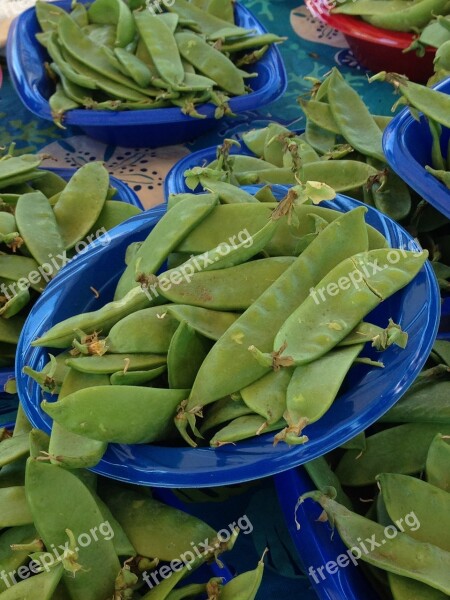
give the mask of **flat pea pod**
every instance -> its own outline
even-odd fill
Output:
[[[3,305],[0,309],[0,316],[5,319],[9,319],[19,313],[23,308],[29,304],[31,297],[28,289],[20,291],[16,294]]]
[[[16,206],[15,216],[19,231],[33,257],[39,265],[48,264],[51,259],[54,259],[51,264],[55,270],[61,268],[64,258],[65,245],[58,227],[54,212],[47,198],[40,192],[33,192],[35,193],[25,194],[20,197]]]
[[[173,33],[168,24],[163,20],[152,14],[149,10],[138,12],[134,14],[135,22],[141,38],[147,49],[158,72],[162,79],[172,86],[181,85],[184,79],[184,69],[181,60],[178,46]]]
[[[59,393],[64,380],[69,371],[69,367],[65,363],[66,360],[71,357],[70,351],[66,351],[56,356],[50,355],[50,359],[44,366],[40,372],[34,370],[26,366],[23,368],[23,372],[36,381],[44,391],[52,394]]]
[[[269,426],[265,418],[259,415],[251,415],[237,417],[213,436],[210,441],[210,446],[218,448],[224,445],[233,443],[259,435],[261,433],[266,433],[282,429],[285,424],[284,419],[270,425]]]
[[[256,128],[248,131],[242,134],[242,140],[247,147],[252,152],[258,157],[262,157],[264,153],[265,144],[266,140],[268,127],[262,128]],[[284,129],[283,133],[289,133],[289,129],[285,128]]]
[[[379,2],[376,0],[359,0],[354,3],[345,3],[333,9],[333,13],[350,15],[365,16],[389,14],[399,12],[407,6],[402,0],[395,0],[391,1],[383,0]]]
[[[16,157],[10,157],[6,160],[0,160],[0,186],[6,187],[6,184],[11,185],[9,182],[14,178],[24,174],[26,177],[38,167],[39,167],[43,159],[38,155],[23,154],[23,155]]]
[[[250,408],[241,400],[234,400],[229,397],[226,397],[216,402],[208,408],[206,415],[201,425],[200,430],[201,434],[203,435],[209,430],[242,416],[253,414],[255,412]]]
[[[208,352],[210,345],[205,338],[201,336],[185,321],[181,321],[171,340],[167,357],[168,380],[170,388],[179,389],[190,389],[194,381],[199,368]]]
[[[193,65],[200,72],[207,77],[215,81],[221,88],[234,95],[241,95],[245,94],[245,86],[243,78],[236,66],[223,54],[208,44],[195,34],[187,32],[174,34],[181,56]]]
[[[92,227],[88,234],[98,236],[99,231],[109,231],[114,227],[120,224],[129,218],[142,212],[139,208],[125,202],[114,200],[106,200],[97,220]]]
[[[28,600],[50,600],[54,597],[54,593],[63,576],[64,569],[62,565],[57,565],[47,571],[39,573],[30,579],[23,579],[2,593],[4,600],[21,600],[25,598]]]
[[[270,123],[266,130],[266,136],[264,144],[263,153],[264,160],[278,167],[289,166],[283,164],[283,146],[286,139],[292,136],[292,132],[288,131],[285,127],[276,123]]]
[[[73,248],[91,229],[98,218],[104,206],[109,186],[109,175],[102,162],[91,162],[84,165],[75,173],[62,191],[53,209],[57,224],[65,245],[65,249]]]
[[[348,335],[353,328],[373,309],[381,302],[406,285],[415,277],[422,267],[428,255],[427,250],[420,253],[402,251],[403,256],[393,264],[388,255],[396,250],[380,249],[358,254],[344,261],[331,270],[311,292],[309,297],[289,316],[275,337],[274,344],[275,352],[283,347],[282,355],[291,357],[294,364],[299,365],[308,363],[322,356]],[[343,277],[349,277],[350,271],[354,276],[355,272],[365,287],[352,288],[350,278],[347,290],[338,287],[337,282]],[[328,289],[329,283],[334,284],[332,295],[324,296],[323,292]],[[371,273],[368,269],[369,265],[376,265],[378,273]]]
[[[127,4],[121,0],[95,0],[88,9],[88,15],[90,23],[103,24],[111,24],[116,26],[116,45],[123,48],[133,41],[136,31],[135,22],[132,14]]]
[[[386,179],[382,185],[377,182],[373,183],[371,190],[374,203],[376,208],[393,219],[399,221],[406,219],[411,211],[412,204],[411,195],[408,187],[403,180],[392,171],[388,169]]]
[[[382,417],[382,421],[388,423],[445,423],[450,426],[450,381],[438,381],[421,382],[414,386]]]
[[[245,310],[290,266],[295,259],[294,257],[273,257],[249,262],[219,270],[209,271],[200,271],[193,274],[191,278],[171,287],[166,291],[161,291],[162,295],[172,302],[186,304],[219,310],[229,310],[234,311]]]
[[[79,390],[53,404],[44,400],[41,404],[42,410],[68,430],[95,440],[124,444],[145,443],[166,439],[171,432],[177,407],[188,395],[189,389],[167,389],[133,386],[112,386],[108,385]],[[127,420],[123,419],[123,407],[127,406]],[[80,414],[85,415],[80,421]]]
[[[366,450],[362,453],[358,450],[350,450],[345,452],[335,471],[342,485],[354,487],[369,485],[375,482],[377,474],[385,472],[408,474],[418,473],[424,469],[428,450],[433,439],[437,433],[450,433],[450,426],[438,423],[433,424],[409,423],[387,429],[367,437],[366,444]]]
[[[100,46],[106,46],[112,49],[115,47],[116,35],[116,28],[112,25],[90,24],[82,28],[83,33],[87,35],[93,42]]]
[[[68,14],[61,7],[53,5],[43,1],[39,0],[36,3],[36,16],[40,26],[43,31],[52,31],[56,30],[59,18],[63,15]]]
[[[437,434],[430,445],[426,459],[425,472],[428,483],[440,488],[448,492],[450,491],[450,473],[448,468],[450,457],[450,446],[446,440],[446,436],[442,436],[441,434]]]
[[[36,429],[32,429],[29,434],[30,444],[30,451],[29,453],[32,458],[37,458],[47,454],[50,440],[49,436],[44,432],[40,430]]]
[[[0,468],[15,461],[28,454],[30,449],[29,443],[28,432],[23,434],[4,439],[0,443]]]
[[[447,595],[427,585],[415,580],[392,573],[388,573],[388,577],[389,587],[392,594],[393,600],[446,600]]]
[[[139,386],[154,380],[162,374],[166,372],[167,368],[165,365],[158,367],[153,369],[142,371],[118,371],[110,375],[110,381],[111,385],[135,385]]]
[[[127,76],[131,77],[136,83],[142,87],[146,87],[150,85],[152,78],[152,74],[146,64],[137,57],[126,50],[122,48],[115,48],[114,52],[116,57],[119,61]]]
[[[239,313],[211,310],[205,308],[193,306],[173,304],[168,306],[167,311],[179,321],[184,321],[193,329],[206,338],[216,341],[231,327],[239,316]]]
[[[262,582],[264,567],[263,557],[259,562],[256,569],[242,573],[236,576],[223,587],[220,593],[221,600],[255,600],[257,594]]]
[[[255,413],[264,417],[269,425],[280,421],[286,410],[286,397],[287,391],[292,375],[292,369],[284,369],[282,370],[270,372],[240,391],[243,402]]]
[[[11,544],[28,544],[37,538],[37,534],[36,530],[32,524],[10,528],[0,534],[0,572],[10,573],[14,571],[27,561],[29,552],[28,550],[11,550]],[[6,577],[6,583],[3,578],[0,581],[0,594],[7,590],[9,584],[11,587],[11,584]]]
[[[372,346],[379,350],[383,350],[396,343],[400,348],[406,348],[408,337],[407,333],[403,332],[400,327],[391,320],[387,328],[384,329],[374,324],[363,321],[356,326],[350,334],[345,337],[338,345],[339,347],[368,342],[372,342]]]
[[[339,480],[329,465],[325,457],[321,456],[304,464],[305,469],[319,491],[323,491],[331,486],[336,492],[336,500],[350,510],[352,510],[353,506],[351,501],[347,494],[343,490]]]
[[[229,42],[224,43],[221,49],[224,52],[240,52],[245,50],[257,48],[279,42],[285,41],[286,38],[280,37],[271,33],[264,34],[250,36],[237,41]]]
[[[192,549],[192,543],[197,544],[207,539],[211,542],[216,536],[215,530],[201,520],[182,511],[162,503],[139,490],[125,489],[113,484],[105,485],[103,496],[107,505],[124,530],[139,555],[150,558],[157,557],[161,560],[168,561],[178,558],[185,552]]]
[[[374,177],[378,172],[375,168],[365,163],[358,161],[345,159],[337,161],[324,161],[309,163],[303,166],[301,172],[301,179],[305,181],[318,181],[323,182],[331,187],[337,192],[347,191],[365,185],[370,177]]]
[[[450,496],[447,492],[426,482],[408,475],[393,473],[382,473],[377,476],[377,481],[380,487],[383,500],[390,518],[400,528],[402,523],[401,519],[412,509],[417,523],[416,527],[410,527],[407,531],[412,538],[422,542],[428,542],[449,552],[450,542],[448,536],[443,536],[441,532],[449,530],[450,510],[449,511]]]
[[[126,296],[119,300],[108,303],[98,310],[77,315],[68,318],[55,325],[41,337],[31,343],[35,346],[48,346],[56,348],[65,348],[71,345],[74,337],[74,331],[78,329],[90,333],[100,330],[105,333],[108,333],[112,326],[125,316],[143,308],[150,307],[155,300],[148,297],[140,287],[132,289]]]
[[[290,443],[302,442],[295,437],[300,434],[302,428],[301,423],[306,419],[308,424],[315,422],[330,408],[338,393],[344,379],[355,360],[365,345],[359,344],[331,352],[311,363],[297,367],[294,371],[287,389],[286,412],[285,418],[290,426],[294,428],[294,437],[288,433],[285,442]],[[299,425],[299,431],[295,430]]]
[[[204,406],[251,384],[270,370],[255,360],[248,350],[249,345],[254,344],[261,350],[271,351],[274,337],[283,322],[308,295],[310,289],[334,266],[348,256],[366,248],[368,244],[367,231],[364,221],[365,207],[361,207],[341,216],[328,225],[294,262],[236,321],[213,347],[206,358],[197,375],[186,409],[195,412],[198,406]],[[177,420],[177,425],[184,434],[188,416],[180,413]],[[329,252],[325,255],[322,248],[328,248]]]
[[[445,9],[446,4],[445,0],[423,0],[419,2],[414,2],[403,9],[390,14],[383,13],[378,15],[374,15],[366,16],[365,19],[374,26],[397,31],[416,31],[426,25],[434,15],[441,14]],[[384,4],[380,8],[384,8]]]
[[[450,589],[450,571],[447,567],[450,563],[450,553],[443,550],[431,544],[418,542],[405,533],[400,532],[392,539],[387,539],[384,533],[384,527],[349,510],[343,506],[319,492],[312,492],[301,497],[311,497],[320,504],[336,527],[345,545],[350,548],[358,545],[358,538],[379,540],[379,546],[367,553],[363,553],[361,559],[374,566],[393,573],[406,576],[426,584],[448,594]],[[381,541],[385,542],[382,546]]]
[[[253,171],[239,172],[235,172],[234,175],[237,181],[240,185],[273,184],[290,184],[295,185],[297,182],[295,174],[291,168],[284,168],[270,167],[272,168]]]
[[[174,590],[167,596],[167,600],[183,600],[189,598],[195,598],[205,594],[206,590],[206,584],[190,584]]]
[[[127,371],[131,371],[154,368],[165,364],[167,358],[163,355],[143,354],[125,354],[109,354],[101,356],[83,356],[66,359],[66,364],[71,368],[84,373],[95,374],[99,375],[106,374],[111,374],[120,370]]]
[[[232,37],[247,36],[249,32],[246,28],[233,25],[226,21],[199,8],[192,3],[185,0],[174,0],[167,8],[170,12],[174,12],[178,14],[181,19],[191,21],[197,25],[203,34],[207,35],[210,39],[217,39],[223,37]]]
[[[103,516],[96,503],[95,499],[88,488],[76,475],[61,467],[44,463],[30,458],[27,463],[25,488],[28,501],[36,528],[47,548],[65,544],[67,540],[66,530],[70,530],[77,540],[81,534],[97,530],[104,521]],[[78,561],[84,568],[76,573],[76,578],[70,573],[64,573],[64,582],[72,600],[94,600],[113,596],[115,579],[120,569],[120,565],[111,538],[98,535],[96,541],[78,549]]]
[[[52,464],[61,465],[66,468],[72,469],[81,468],[89,468],[95,466],[101,459],[107,447],[106,443],[93,440],[72,433],[54,421],[52,427],[48,451],[50,456],[50,460]],[[59,400],[76,391],[88,387],[94,387],[98,385],[108,385],[108,377],[105,375],[94,375],[81,373],[71,369],[67,374],[62,385],[59,396]]]
[[[49,97],[49,104],[52,118],[56,126],[63,129],[65,128],[62,124],[65,114],[70,110],[76,109],[81,106],[78,102],[68,97],[61,84],[57,83],[55,92]]]
[[[109,352],[116,353],[134,353],[163,354],[167,353],[172,337],[178,326],[178,321],[167,311],[168,305],[162,305],[137,311],[125,317],[112,327],[105,341],[105,345]]]
[[[218,203],[218,197],[214,194],[205,194],[194,203],[186,198],[170,210],[157,224],[136,253],[135,260],[130,262],[119,281],[116,290],[114,299],[117,300],[124,297],[129,290],[138,285],[136,281],[136,273],[140,272],[149,275],[155,274],[161,266],[169,253],[175,249],[183,239],[193,229],[209,214]]]
[[[361,99],[359,95],[344,79],[337,69],[333,69],[330,79],[328,90],[328,97],[332,113],[341,133],[351,146],[363,154],[372,157],[381,161],[385,161],[384,153],[382,147],[382,134],[366,106]]]
[[[13,317],[8,319],[0,319],[0,341],[4,343],[13,344],[17,344],[25,320],[21,315],[17,315]]]
[[[0,528],[9,527],[13,527],[23,525],[28,525],[33,523],[33,518],[28,505],[24,486],[15,486],[7,488],[0,488],[0,501],[2,508],[0,515]]]
[[[47,50],[52,60],[58,67],[62,75],[75,84],[90,90],[94,90],[97,89],[97,84],[93,79],[78,72],[65,60],[58,45],[57,34],[55,33],[48,37],[47,46]],[[49,198],[55,194],[50,194]]]
[[[13,438],[23,434],[29,434],[32,428],[31,424],[28,419],[21,403],[20,402],[17,411],[16,420],[13,431]]]
[[[6,279],[16,282],[22,279],[26,279],[32,289],[34,289],[39,292],[42,292],[45,287],[46,283],[44,279],[45,274],[40,270],[37,262],[32,258],[25,256],[0,254],[0,277]],[[33,277],[29,277],[30,273],[33,273]]]
[[[244,190],[229,183],[218,180],[209,179],[205,177],[200,179],[201,184],[205,190],[217,194],[222,204],[227,204],[243,202],[248,203],[255,203],[259,201],[256,198]]]

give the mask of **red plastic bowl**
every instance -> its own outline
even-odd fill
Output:
[[[340,14],[330,14],[331,4],[330,0],[304,0],[313,17],[317,18],[344,35],[355,57],[360,64],[375,72],[386,70],[406,75],[410,79],[420,83],[425,82],[433,73],[433,61],[436,49],[431,47],[427,47],[424,57],[418,57],[414,51],[402,53],[414,40],[414,34],[394,31],[378,28],[356,17]]]

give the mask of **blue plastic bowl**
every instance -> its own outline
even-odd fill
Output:
[[[114,198],[115,200],[119,200],[137,207],[143,210],[143,207],[137,195],[127,184],[112,176],[110,176],[110,185],[117,189],[117,192]],[[1,394],[7,381],[15,376],[14,367],[4,367],[0,369],[0,394]],[[68,181],[77,170],[73,168],[48,168],[44,169],[55,173]]]
[[[383,136],[383,148],[387,161],[394,171],[423,198],[448,218],[450,218],[450,190],[441,182],[425,170],[425,165],[431,165],[431,158],[432,138],[428,123],[422,114],[419,121],[415,121],[408,108],[404,108],[388,125]],[[442,128],[441,145],[443,155],[447,156],[447,148],[450,135],[450,129]],[[450,77],[434,87],[434,89],[450,94]]]
[[[207,118],[197,119],[183,115],[180,109],[176,107],[172,108],[114,112],[79,109],[68,112],[64,123],[69,126],[78,126],[89,136],[108,144],[129,147],[156,147],[180,143],[194,139],[214,128],[218,121],[214,117],[215,107],[211,104],[204,104],[196,109]],[[15,88],[21,100],[28,109],[37,116],[52,121],[48,100],[53,90],[53,86],[45,72],[44,63],[48,58],[45,49],[35,40],[35,34],[40,30],[33,7],[18,16],[11,26],[7,44],[7,56],[8,70]],[[285,67],[278,48],[273,45],[254,67],[254,71],[258,73],[258,77],[249,81],[253,91],[247,95],[232,98],[229,103],[233,112],[238,113],[258,109],[282,96],[287,86],[287,77]],[[247,8],[236,2],[235,7],[236,20],[239,25],[254,30],[259,34],[267,32],[265,28]],[[71,0],[64,0],[54,3],[69,11]],[[81,0],[83,4],[89,0]]]
[[[431,266],[427,263],[414,281],[382,304],[370,315],[370,320],[385,327],[390,316],[409,333],[409,343],[405,350],[392,346],[382,354],[386,367],[382,370],[359,365],[352,368],[345,390],[321,419],[307,428],[310,441],[303,446],[288,448],[285,444],[272,445],[273,434],[266,434],[253,439],[215,449],[211,448],[167,447],[152,445],[110,445],[103,459],[93,470],[101,474],[127,482],[164,487],[199,487],[224,485],[256,479],[289,469],[326,453],[350,439],[380,418],[402,395],[415,379],[430,351],[437,332],[440,303],[438,286]],[[113,297],[115,286],[123,270],[125,250],[130,243],[143,240],[166,212],[163,204],[137,216],[116,227],[106,248],[95,241],[87,252],[72,263],[49,285],[32,309],[19,341],[16,373],[19,396],[33,425],[48,432],[51,427],[51,419],[39,409],[42,396],[39,386],[21,372],[25,364],[39,371],[46,362],[48,349],[31,347],[31,342],[61,320],[82,312],[97,309]],[[383,233],[392,247],[417,247],[411,237],[397,224],[374,209],[368,208],[366,221]],[[344,212],[361,205],[358,201],[339,195],[334,202],[323,204]],[[94,284],[101,296],[95,299],[90,288]],[[278,192],[284,196],[289,188],[279,185]]]
[[[337,531],[333,531],[329,523],[319,522],[318,520],[322,512],[320,505],[311,499],[305,500],[295,511],[298,499],[302,494],[317,489],[303,467],[282,473],[275,477],[275,484],[280,505],[287,525],[313,589],[320,600],[380,600],[360,569],[350,560],[348,566],[339,569],[334,575],[323,570],[324,579],[316,569],[324,566],[330,561],[336,562],[336,558],[343,553],[347,555],[347,550]],[[299,530],[296,521],[300,526]]]

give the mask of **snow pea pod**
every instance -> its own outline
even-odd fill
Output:
[[[366,106],[361,99],[359,95],[344,79],[337,69],[334,68],[330,77],[328,92],[328,97],[330,104],[330,108],[335,120],[339,127],[340,131],[351,146],[365,155],[370,156],[383,162],[385,161],[382,145],[382,134]]]
[[[114,299],[118,300],[133,288],[139,285],[136,281],[136,276],[138,272],[148,275],[156,274],[170,252],[176,248],[186,235],[196,227],[213,209],[218,203],[218,197],[214,194],[205,194],[194,203],[187,198],[168,211],[152,230],[137,252],[134,258],[126,268],[117,285]]]
[[[126,3],[121,0],[95,0],[88,9],[89,22],[96,24],[111,24],[116,26],[116,45],[120,47],[125,47],[133,41],[136,33],[135,21],[130,9]]]
[[[221,600],[255,600],[257,594],[262,582],[264,567],[264,555],[259,562],[256,569],[237,575],[224,586],[220,593]]]
[[[437,434],[431,443],[428,452],[426,460],[425,470],[427,481],[434,486],[438,487],[448,492],[450,491],[450,473],[448,467],[450,459],[450,446],[447,442],[445,437],[440,434]]]
[[[394,600],[446,600],[447,595],[425,584],[410,578],[391,573],[388,573],[388,577],[389,587]]]
[[[109,187],[109,174],[101,162],[90,162],[80,168],[72,177],[65,188],[61,193],[58,200],[53,209],[60,232],[64,240],[66,250],[70,249],[88,233],[98,218],[104,206]],[[73,218],[76,213],[77,219]]]
[[[205,338],[201,337],[192,327],[182,320],[177,329],[173,335],[168,351],[167,359],[168,379],[170,388],[190,389],[195,379],[195,377],[208,351],[210,346]]]
[[[78,86],[93,90],[97,89],[97,83],[91,78],[77,72],[64,58],[58,45],[56,32],[49,37],[47,44],[47,50],[52,60],[57,66],[62,75]]]
[[[100,526],[104,523],[104,519],[89,489],[75,474],[61,467],[44,463],[30,458],[27,463],[26,474],[26,494],[36,528],[47,548],[63,546],[67,541],[66,531],[70,530],[77,541],[81,534],[98,531]],[[111,537],[96,535],[95,542],[77,548],[77,561],[84,567],[77,572],[75,577],[70,572],[65,572],[63,578],[70,596],[74,600],[96,600],[113,596],[115,579],[120,569],[120,565]]]
[[[447,423],[450,427],[450,381],[428,381],[421,382],[411,388],[406,393],[380,420],[389,423]]]
[[[96,374],[100,375],[105,374],[111,374],[120,370],[129,371],[149,369],[163,365],[166,361],[165,355],[141,354],[125,354],[111,354],[100,356],[85,356],[70,358],[66,360],[67,366],[84,373]]]
[[[81,105],[76,101],[68,97],[60,83],[56,83],[56,91],[49,97],[49,104],[52,118],[56,126],[64,129],[62,122],[66,113],[70,110],[78,108]]]
[[[125,444],[146,443],[167,439],[173,426],[173,420],[178,405],[187,397],[189,389],[168,389],[131,386],[112,386],[108,385],[79,390],[53,404],[44,400],[41,404],[42,409],[65,428],[72,432],[95,440]],[[123,418],[123,407],[127,406],[127,419]],[[79,415],[83,415],[82,421]]]
[[[149,10],[134,13],[135,22],[141,38],[146,47],[161,78],[171,86],[180,85],[184,79],[184,69],[182,64],[178,47],[173,33],[167,23],[156,16],[152,15]]]
[[[225,310],[238,311],[247,309],[294,261],[295,257],[277,257],[257,260],[219,270],[197,272],[191,278],[171,287],[166,291],[161,290],[161,294],[172,302],[186,304],[219,310]]]
[[[217,17],[234,25],[235,22],[234,17],[234,5],[232,0],[209,0],[206,9],[208,13],[213,15]]]
[[[374,203],[376,208],[393,219],[399,221],[407,218],[411,210],[412,204],[411,195],[408,187],[405,182],[392,171],[388,169],[382,185],[378,182],[373,183],[371,190]]]
[[[0,314],[4,319],[8,319],[14,316],[21,311],[24,307],[28,305],[31,299],[28,289],[20,291],[7,301],[0,309]]]
[[[167,600],[184,600],[188,598],[194,598],[202,596],[206,593],[206,584],[190,584],[174,590],[167,595]]]
[[[269,425],[277,422],[281,420],[286,410],[286,397],[288,388],[293,372],[291,369],[282,369],[284,370],[275,371],[268,373],[250,385],[242,389],[240,393],[243,401],[249,409],[265,418]]]
[[[28,433],[23,434],[4,439],[0,443],[0,467],[11,463],[28,454],[29,452],[29,443]]]
[[[208,430],[210,430],[239,417],[255,413],[241,400],[235,400],[229,397],[225,397],[207,408],[206,416],[201,425],[200,431],[203,436]]]
[[[199,370],[188,402],[185,408],[191,419],[200,408],[218,399],[243,388],[257,380],[270,370],[255,360],[248,350],[250,344],[257,344],[260,349],[272,350],[274,336],[283,322],[308,295],[310,288],[316,283],[335,265],[348,256],[367,248],[367,231],[364,221],[365,207],[361,207],[339,217],[326,227],[294,262],[236,321],[213,347]],[[177,426],[185,435],[188,416],[184,411],[177,416]],[[328,248],[327,254],[322,250]]]
[[[428,255],[427,251],[418,253],[401,251],[396,250],[380,249],[358,254],[344,261],[331,270],[311,292],[309,296],[289,317],[281,327],[274,340],[274,352],[281,350],[280,356],[290,356],[294,364],[299,365],[313,361],[322,356],[348,335],[353,328],[373,309],[381,302],[406,285],[415,277],[422,267]],[[349,276],[357,274],[364,287],[353,287]],[[348,284],[340,288],[336,282],[341,281],[346,276]],[[330,289],[330,283],[334,290],[326,298],[323,292]],[[395,262],[388,257],[393,253],[396,258]],[[378,270],[375,274],[373,270],[374,264]],[[372,273],[368,268],[372,264]]]
[[[348,191],[365,185],[370,177],[374,177],[379,173],[375,168],[365,163],[358,161],[345,159],[337,161],[324,161],[309,163],[302,166],[300,178],[304,181],[320,181],[325,183],[338,192]]]
[[[447,567],[450,563],[450,553],[430,544],[416,541],[407,534],[400,532],[392,539],[387,539],[384,533],[384,527],[349,510],[320,492],[312,492],[302,496],[301,501],[305,498],[309,497],[318,502],[327,514],[330,521],[334,523],[345,545],[349,548],[357,546],[361,538],[380,540],[379,546],[367,553],[363,553],[361,559],[370,564],[396,574],[406,576],[426,584],[448,594],[450,589],[450,571]],[[385,542],[382,546],[381,541]]]
[[[377,476],[377,481],[380,487],[383,500],[390,518],[395,523],[402,523],[401,519],[412,510],[420,526],[408,529],[408,535],[421,542],[428,542],[449,552],[450,542],[448,536],[442,535],[443,531],[449,531],[450,509],[450,495],[445,491],[426,482],[410,476],[396,473],[383,473]]]
[[[144,371],[127,371],[126,374],[123,370],[113,373],[110,377],[110,383],[113,385],[137,385],[139,386],[149,382],[158,377],[168,369],[164,364],[163,366]]]
[[[50,460],[53,464],[60,465],[70,469],[81,468],[89,468],[95,466],[101,459],[106,450],[107,444],[81,436],[72,433],[54,421],[52,427],[48,451],[50,456]],[[67,374],[64,380],[59,396],[59,400],[72,393],[80,389],[108,384],[108,376],[104,375],[94,375],[81,373],[71,369]]]
[[[152,74],[146,64],[134,55],[122,48],[115,48],[114,52],[116,57],[119,61],[127,76],[131,77],[139,86],[146,87],[150,85],[152,78]]]
[[[245,86],[243,78],[239,71],[231,60],[208,44],[195,34],[187,32],[175,33],[175,39],[181,56],[189,62],[199,71],[207,77],[215,81],[221,88],[234,95],[241,95],[245,94]]]
[[[17,412],[15,426],[14,424],[13,437],[18,436],[22,434],[27,434],[31,431],[32,427],[27,417],[23,408],[22,404],[19,403]]]
[[[28,249],[39,265],[48,264],[51,259],[54,258],[53,267],[56,270],[62,267],[61,256],[64,260],[64,254],[65,246],[52,208],[47,198],[40,192],[33,192],[35,193],[25,194],[20,197],[17,203],[15,214],[16,220],[21,237],[25,240]]]
[[[409,31],[416,31],[426,25],[431,19],[433,15],[440,14],[444,11],[447,3],[443,0],[420,0],[407,5],[401,10],[390,13],[382,13],[378,15],[365,16],[365,20],[375,26],[383,28],[402,32]],[[380,8],[381,10],[384,6],[384,1]]]
[[[9,527],[13,527],[23,525],[28,525],[33,523],[33,518],[28,505],[25,493],[25,486],[15,486],[7,488],[0,488],[0,503],[2,507],[2,510],[0,514],[0,528]]]
[[[237,417],[227,425],[218,431],[210,440],[210,446],[218,448],[224,445],[233,443],[256,436],[260,434],[278,430],[284,426],[286,422],[282,419],[275,423],[269,425],[263,416],[250,414],[245,416]]]
[[[433,424],[423,423],[407,423],[379,432],[368,437],[366,441],[366,450],[362,453],[358,450],[348,450],[342,457],[335,471],[342,485],[354,487],[368,485],[374,483],[378,474],[385,472],[408,474],[418,473],[424,469],[428,450],[433,439],[437,433],[449,434],[450,430],[450,425],[438,423]]]
[[[108,231],[133,216],[142,212],[139,208],[125,202],[114,200],[106,200],[98,218],[92,227],[87,237],[90,235],[97,237],[100,231]]]
[[[28,544],[37,538],[37,533],[35,527],[31,524],[11,528],[5,531],[0,534],[0,572],[10,573],[17,570],[23,564],[27,561],[29,550],[11,550],[11,544]],[[2,578],[0,581],[0,594],[7,590],[7,585]],[[7,579],[5,580],[11,585]]]
[[[6,183],[9,185],[10,180],[21,175],[25,175],[27,176],[42,163],[42,158],[38,155],[23,154],[23,155],[16,157],[12,156],[5,160],[0,160],[0,184],[2,187],[6,187]]]
[[[245,50],[257,48],[274,43],[284,42],[287,39],[271,33],[265,33],[267,34],[256,35],[241,39],[237,41],[229,42],[225,42],[221,47],[221,51],[233,53],[234,52],[239,52]]]
[[[224,311],[211,310],[200,307],[185,305],[174,305],[168,305],[167,311],[180,322],[184,321],[193,329],[206,338],[216,341],[231,327],[239,316],[239,313],[228,312]]]
[[[13,344],[17,344],[22,329],[25,321],[24,317],[17,315],[9,319],[0,319],[0,341],[4,343]]]
[[[353,508],[351,500],[343,490],[339,480],[329,465],[325,457],[322,456],[315,459],[304,464],[305,469],[316,487],[321,491],[325,490],[325,488],[333,487],[336,492],[336,501],[343,505],[351,511]]]
[[[23,579],[2,593],[4,600],[21,600],[25,598],[28,600],[50,600],[54,597],[54,593],[63,576],[64,569],[62,565],[57,565],[49,570],[38,574],[30,579]]]
[[[178,326],[178,321],[167,311],[168,305],[163,305],[137,311],[125,317],[112,327],[105,341],[105,345],[109,352],[116,353],[137,353],[160,354],[167,353],[172,337]]]
[[[58,6],[44,1],[38,0],[35,7],[37,19],[41,28],[44,32],[48,31],[52,31],[56,30],[60,16],[68,14],[62,8]]]
[[[210,192],[217,194],[222,204],[228,204],[244,202],[245,203],[256,203],[257,199],[246,191],[240,188],[226,182],[205,178],[207,177],[200,177],[200,182],[204,189]]]
[[[107,484],[104,488],[103,497],[111,512],[121,525],[139,555],[150,558],[157,557],[161,560],[168,561],[178,558],[191,548],[206,539],[212,541],[216,536],[215,530],[198,518],[162,503],[139,490],[125,489],[114,484]]]
[[[228,22],[217,17],[199,8],[192,3],[185,0],[173,0],[166,8],[171,12],[177,13],[181,19],[193,22],[200,29],[202,33],[207,35],[209,39],[217,39],[221,38],[247,36],[250,31],[245,28],[232,25]]]
[[[388,327],[384,329],[376,325],[363,321],[348,335],[337,345],[340,347],[372,341],[372,346],[379,350],[383,350],[396,343],[400,348],[405,348],[408,340],[408,334],[402,331],[401,328],[390,320]]]

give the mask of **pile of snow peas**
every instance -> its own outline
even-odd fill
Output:
[[[255,570],[239,574],[227,583],[220,576],[203,583],[183,583],[184,579],[203,564],[216,560],[224,552],[233,548],[239,533],[239,526],[218,532],[201,520],[154,498],[150,489],[121,485],[84,470],[69,470],[51,451],[49,437],[41,431],[32,428],[20,408],[14,430],[0,429],[0,588],[0,599],[5,600],[108,600],[181,600],[185,598],[216,600],[254,599],[261,583],[264,566],[262,558]]]
[[[312,204],[333,192],[326,186],[313,182],[293,187],[279,204],[264,203],[251,196],[251,201],[223,205],[220,193],[175,195],[170,199],[168,211],[142,243],[131,245],[126,254],[126,267],[116,287],[114,300],[96,311],[77,315],[58,323],[32,344],[66,350],[50,360],[41,373],[26,367],[23,371],[38,381],[45,391],[59,395],[57,401],[43,400],[41,407],[54,420],[50,444],[52,454],[65,456],[67,445],[78,448],[75,460],[87,467],[97,464],[109,442],[128,444],[141,443],[196,444],[208,442],[213,448],[276,430],[275,443],[302,444],[308,441],[303,429],[320,418],[332,404],[348,371],[354,362],[366,363],[372,369],[383,364],[360,356],[367,341],[381,351],[394,343],[404,348],[408,337],[386,315],[386,330],[362,319],[377,305],[410,282],[421,269],[429,253],[402,250],[395,265],[390,263],[391,250],[383,236],[365,223],[365,206],[344,213]],[[365,283],[360,286],[349,283],[353,275]],[[376,274],[370,270],[370,264],[384,265]],[[337,282],[348,282],[336,293]],[[123,405],[127,406],[127,419],[123,419]],[[333,290],[325,297],[323,290]]]
[[[179,0],[155,3],[156,9],[146,1],[128,3],[124,0],[95,0],[90,6],[75,1],[70,14],[58,7],[39,0],[36,5],[36,14],[42,31],[36,35],[38,40],[46,49],[50,57],[48,73],[56,82],[56,90],[49,101],[55,123],[59,125],[68,110],[79,108],[115,111],[178,107],[187,115],[202,118],[194,106],[210,101],[216,105],[216,119],[232,112],[228,105],[229,97],[247,94],[251,89],[245,82],[258,74],[245,69],[257,62],[267,51],[271,45],[285,39],[269,33],[257,35],[251,30],[236,25],[232,0],[202,2]]]
[[[310,497],[320,503],[329,519],[336,527],[346,546],[355,549],[354,553],[380,599],[409,600],[415,598],[423,600],[442,600],[450,595],[450,548],[448,536],[450,500],[450,402],[449,398],[450,342],[437,340],[424,369],[406,394],[379,422],[346,444],[345,449],[340,449],[304,465],[319,491],[306,494],[300,501]]]
[[[119,223],[140,212],[137,207],[115,200],[116,190],[110,186],[109,174],[101,162],[92,162],[82,167],[67,181],[54,172],[39,168],[44,156],[26,154],[16,155],[12,146],[0,159],[0,366],[9,366],[14,364],[16,345],[27,313],[32,303],[56,274],[77,252],[84,251],[87,244]]]

